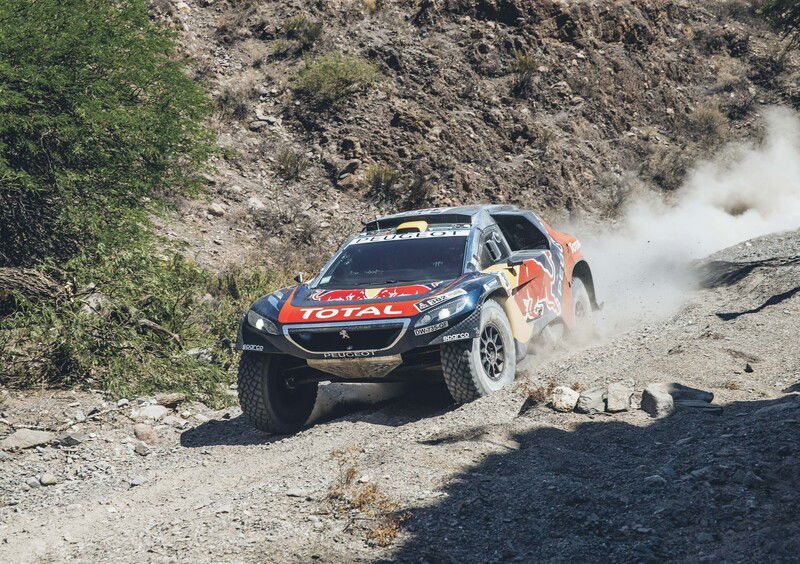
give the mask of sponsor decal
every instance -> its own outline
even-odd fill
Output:
[[[255,351],[262,352],[264,349],[263,345],[247,344],[243,344],[242,349],[244,351]]]
[[[456,297],[464,295],[468,292],[462,288],[451,290],[419,302],[415,306],[420,313],[430,308]]]
[[[458,333],[460,334],[447,335],[442,338],[442,342],[449,342],[458,340],[462,340],[470,338],[470,334],[468,333]]]
[[[345,351],[341,352],[329,352],[323,354],[323,358],[355,358],[370,357],[375,355],[375,351]]]
[[[366,316],[397,316],[404,315],[404,310],[395,307],[395,304],[387,304],[383,305],[355,306],[332,307],[298,308],[302,313],[301,318],[304,320],[325,320],[335,318],[339,319],[354,318],[360,318]]]
[[[390,298],[414,295],[426,294],[442,284],[442,281],[425,284],[420,284],[388,288],[364,289],[340,290],[342,289],[330,290],[318,290],[312,293],[309,297],[310,300],[319,301],[357,301],[377,299],[386,299]]]
[[[433,238],[438,237],[463,236],[469,235],[469,229],[452,229],[448,230],[428,230],[420,232],[398,233],[382,235],[375,235],[359,237],[353,240],[350,244],[352,245],[397,240]]]
[[[572,253],[576,253],[580,251],[581,249],[581,245],[580,241],[576,240],[575,241],[569,242],[567,245],[569,249]]]
[[[519,280],[521,284],[520,290],[516,295],[517,302],[523,314],[529,321],[541,318],[546,308],[559,316],[561,312],[560,290],[558,284],[559,276],[550,251],[544,251],[543,260],[537,259],[526,260],[520,267]]]
[[[497,277],[494,277],[487,282],[483,284],[483,287],[485,292],[489,292],[493,290],[501,285]]]
[[[429,326],[417,329],[414,330],[414,335],[418,336],[431,333],[448,327],[449,323],[448,321],[445,321]]]

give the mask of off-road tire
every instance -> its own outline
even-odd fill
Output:
[[[289,388],[281,374],[281,366],[282,356],[245,351],[242,355],[239,364],[237,388],[239,401],[243,412],[254,426],[261,430],[277,434],[287,434],[296,432],[302,429],[311,413],[316,401],[318,386],[317,382],[299,385],[293,389]]]
[[[441,356],[444,378],[450,394],[456,403],[466,403],[487,395],[511,384],[514,380],[516,369],[516,355],[513,334],[507,317],[501,306],[496,301],[489,299],[482,305],[478,336],[472,339],[441,344]],[[484,367],[481,356],[481,340],[488,325],[492,326],[502,341],[504,353],[503,368],[495,379],[490,377]]]
[[[572,281],[571,285],[574,326],[570,332],[571,339],[579,344],[589,342],[595,335],[595,331],[594,316],[590,296],[582,279],[575,277]]]

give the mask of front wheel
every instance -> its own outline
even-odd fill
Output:
[[[243,412],[254,426],[261,430],[278,434],[287,434],[299,431],[305,424],[312,411],[316,401],[318,386],[317,382],[298,384],[291,378],[284,376],[283,371],[290,357],[283,355],[269,355],[245,350],[240,359],[237,384],[239,401]]]
[[[442,367],[446,384],[451,395],[457,403],[466,403],[474,400],[508,386],[514,381],[516,368],[516,355],[513,336],[509,322],[501,306],[495,300],[487,300],[482,307],[478,338],[442,344],[441,349]]]

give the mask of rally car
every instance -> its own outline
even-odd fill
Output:
[[[590,326],[592,312],[597,306],[592,275],[576,237],[554,230],[535,213],[504,205],[484,205],[469,207],[425,209],[380,218],[366,224],[361,232],[348,240],[311,281],[275,291],[255,301],[242,319],[235,348],[242,351],[238,376],[238,394],[242,410],[256,427],[273,433],[289,433],[303,428],[314,406],[319,382],[388,382],[423,377],[443,377],[455,403],[469,402],[513,383],[517,363],[544,337],[582,331]]]

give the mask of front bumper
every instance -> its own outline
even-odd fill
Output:
[[[236,350],[248,350],[266,353],[282,353],[305,359],[349,359],[398,356],[416,349],[458,340],[470,339],[477,336],[480,319],[480,306],[451,319],[419,328],[413,328],[413,318],[384,319],[364,321],[342,321],[279,325],[280,335],[272,335],[251,327],[244,318],[241,324],[236,345]]]

